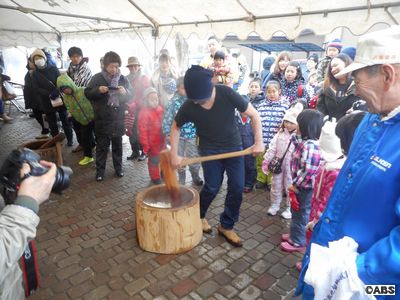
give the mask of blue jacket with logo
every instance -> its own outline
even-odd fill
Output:
[[[338,177],[328,202],[326,209],[315,228],[310,244],[316,243],[326,247],[329,241],[338,240],[345,236],[351,236],[359,245],[356,263],[359,277],[367,285],[396,285],[396,296],[387,296],[388,299],[400,299],[400,135],[400,112],[396,115],[387,120],[382,121],[377,114],[367,114],[364,118],[356,131],[347,159]],[[296,295],[303,293],[303,299],[313,299],[313,288],[304,282],[304,277],[309,262],[310,246],[303,257],[303,268],[300,274]],[[383,296],[377,296],[377,299],[387,299]]]

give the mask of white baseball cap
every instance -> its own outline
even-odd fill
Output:
[[[372,32],[360,37],[357,44],[357,51],[354,61],[334,76],[338,77],[362,68],[369,66],[380,64],[395,64],[400,63],[400,25],[396,25],[383,30]]]

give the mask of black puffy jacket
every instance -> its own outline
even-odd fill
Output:
[[[122,86],[126,89],[127,93],[126,95],[118,95],[119,99],[119,107],[111,107],[107,105],[109,97],[109,93],[102,94],[99,90],[99,86],[107,86],[109,85],[103,76],[101,72],[93,76],[85,90],[85,96],[91,101],[94,111],[95,131],[97,135],[104,135],[110,137],[114,137],[123,136],[125,132],[124,119],[125,111],[127,108],[127,103],[132,97],[131,86],[129,82],[125,77],[121,75],[119,81],[118,85]]]

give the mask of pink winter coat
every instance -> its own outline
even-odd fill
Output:
[[[264,156],[264,160],[262,166],[262,170],[265,174],[269,174],[268,166],[271,160],[276,156],[280,158],[283,156],[289,144],[291,136],[291,133],[285,128],[284,130],[280,129],[271,141],[266,152]],[[284,176],[291,177],[290,170],[290,161],[293,150],[293,146],[291,145],[288,150],[282,163],[282,171],[286,170]]]
[[[326,206],[337,177],[344,162],[344,158],[337,160],[333,162],[323,162],[317,172],[313,194],[309,221],[315,224],[317,223],[324,210]]]

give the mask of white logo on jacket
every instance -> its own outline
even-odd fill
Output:
[[[370,159],[372,164],[377,167],[381,170],[385,172],[389,169],[391,168],[392,164],[383,159],[376,155],[372,155]]]

